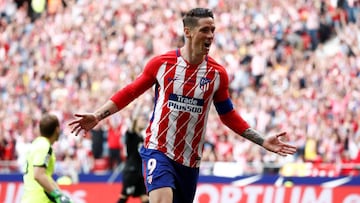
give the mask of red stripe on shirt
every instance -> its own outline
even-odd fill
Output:
[[[186,112],[179,112],[179,116],[177,120],[177,124],[176,129],[177,129],[175,141],[175,146],[176,151],[174,151],[175,155],[175,161],[182,163],[184,162],[184,158],[183,155],[185,148],[185,139],[186,139],[188,135],[186,134],[190,118],[190,113]],[[197,69],[190,67],[186,67],[185,79],[184,80],[186,81],[183,86],[183,92],[184,96],[188,97],[192,97],[194,96],[195,88],[194,88],[197,76]]]
[[[196,126],[195,125],[195,130],[194,137],[191,144],[192,144],[193,152],[190,158],[190,166],[195,167],[197,164],[199,160],[198,159],[203,155],[198,153],[199,149],[199,147],[202,149],[203,146],[200,146],[202,138],[205,128],[205,115],[207,114],[202,114]],[[215,68],[214,70],[211,63],[207,65],[207,75],[204,76],[207,78],[211,78],[211,84],[209,85],[209,89],[205,92],[203,98],[207,100],[204,101],[204,109],[207,109],[210,104],[211,106],[211,100],[212,102],[211,95],[214,90],[214,83],[216,79],[216,75]],[[213,70],[208,70],[211,69]]]

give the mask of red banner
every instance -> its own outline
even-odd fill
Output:
[[[360,188],[353,186],[344,186],[332,188],[326,188],[318,186],[304,186],[282,187],[278,187],[271,185],[250,185],[242,187],[223,184],[199,184],[194,203],[281,203],[285,202],[290,203],[308,203],[312,202],[321,203],[360,203]],[[63,191],[69,195],[77,203],[96,203],[100,202],[107,203],[115,203],[121,190],[121,184],[93,183],[82,183],[79,184],[61,187]],[[22,192],[22,184],[18,183],[0,182],[0,203],[20,203]],[[128,203],[140,203],[139,199],[132,198]]]
[[[250,185],[242,187],[220,184],[201,184],[197,189],[197,194],[194,203],[271,203],[315,203],[360,203],[360,187],[355,187],[347,186],[332,188],[326,188],[318,186],[305,186],[283,187],[278,187],[271,185]]]
[[[82,183],[66,186],[61,186],[62,191],[72,198],[75,203],[100,203],[98,202],[107,203],[112,203],[116,202],[119,196],[121,189],[121,184],[94,183]],[[8,183],[0,182],[0,203],[20,203],[21,198],[22,194],[22,183]],[[139,199],[132,198],[128,200],[128,203],[140,203]]]

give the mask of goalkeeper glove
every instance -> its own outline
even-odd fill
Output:
[[[61,190],[56,189],[49,194],[49,195],[54,202],[55,200],[55,203],[73,203],[73,201],[67,196],[60,191]]]

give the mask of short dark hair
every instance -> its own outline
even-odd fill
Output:
[[[60,126],[58,118],[55,115],[51,114],[44,114],[41,119],[40,122],[39,127],[41,136],[43,136],[48,138],[52,136],[56,129],[56,128]]]
[[[210,9],[204,8],[195,8],[193,9],[192,9],[186,13],[184,15],[183,19],[183,23],[184,27],[194,27],[197,25],[199,18],[205,18],[210,17],[214,19],[214,17],[213,13]]]

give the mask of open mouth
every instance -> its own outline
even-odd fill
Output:
[[[206,49],[210,49],[210,47],[211,43],[209,42],[205,42],[204,45]]]

